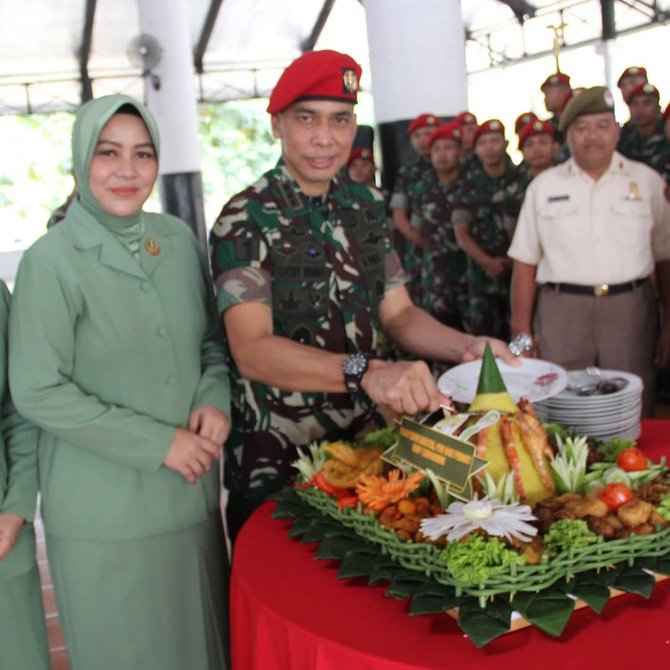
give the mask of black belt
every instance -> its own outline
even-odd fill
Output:
[[[557,292],[598,297],[604,297],[629,292],[649,281],[648,277],[627,282],[616,284],[610,284],[604,283],[593,286],[587,285],[580,285],[565,283],[559,283],[547,282],[541,285]]]

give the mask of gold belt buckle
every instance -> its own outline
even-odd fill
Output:
[[[594,286],[593,291],[594,297],[603,297],[608,295],[610,287],[607,283],[605,283]]]

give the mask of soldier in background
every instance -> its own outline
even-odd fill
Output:
[[[505,196],[511,182],[518,179],[518,171],[506,153],[507,143],[503,124],[498,119],[491,119],[480,125],[475,134],[475,151],[482,166],[481,170],[465,174],[457,195],[457,203],[452,216],[456,238],[467,257],[467,271],[469,302],[469,309],[466,321],[466,331],[477,335],[486,334],[504,339],[509,337],[509,280],[512,264],[506,253],[513,233],[509,227],[511,219],[505,212],[507,202]]]
[[[558,134],[560,132],[559,127],[560,114],[565,102],[566,98],[571,92],[570,78],[566,73],[558,72],[549,76],[542,84],[540,88],[544,96],[545,107],[551,115],[549,120]],[[562,143],[562,136],[557,135],[558,140]]]
[[[418,202],[421,196],[435,179],[430,161],[428,139],[433,131],[440,123],[440,118],[432,114],[421,114],[410,122],[408,129],[409,140],[417,156],[415,161],[400,168],[397,175],[389,205],[396,234],[396,245],[402,264],[409,277],[409,292],[415,303],[419,303],[420,297],[421,266],[420,262],[423,244],[423,238],[421,234],[421,222]]]
[[[347,163],[347,173],[352,182],[364,185],[370,187],[376,187],[376,166],[372,149],[357,147],[352,150]]]
[[[469,162],[474,161],[476,164],[478,160],[474,151],[474,136],[478,126],[477,118],[474,114],[468,111],[463,111],[455,116],[452,123],[460,129],[462,141],[461,142],[461,163],[467,170]]]
[[[640,161],[648,165],[663,175],[665,171],[667,158],[670,151],[670,143],[665,135],[664,123],[659,105],[660,95],[658,89],[650,83],[642,83],[627,90],[625,101],[629,107],[631,115],[629,129],[619,141],[617,148],[619,152],[628,158]]]
[[[466,274],[466,256],[457,244],[451,219],[456,200],[460,168],[461,130],[454,122],[438,126],[429,139],[431,161],[437,177],[435,182],[421,197],[421,213],[423,224],[424,243],[422,265],[422,307],[443,324],[462,330],[464,326],[464,318],[468,310],[468,298]],[[433,363],[433,373],[439,375],[446,367],[439,363]]]
[[[354,109],[361,68],[350,56],[329,50],[307,52],[287,67],[273,90],[268,106],[274,135],[281,141],[282,157],[279,164],[225,205],[211,232],[212,264],[229,354],[232,396],[232,431],[225,448],[225,484],[229,492],[226,514],[232,538],[255,507],[290,481],[297,450],[319,440],[352,439],[364,429],[381,424],[378,405],[406,415],[438,408],[443,401],[425,361],[386,362],[377,357],[377,335],[382,330],[404,349],[429,360],[468,360],[482,355],[486,341],[446,327],[412,304],[404,284],[406,276],[385,232],[386,214],[380,192],[336,177],[348,159],[356,128]],[[504,342],[492,341],[495,354],[513,360]]]
[[[637,86],[648,82],[648,77],[646,69],[644,67],[634,66],[628,66],[622,73],[617,81],[617,85],[621,92],[623,98],[625,99],[629,90]]]

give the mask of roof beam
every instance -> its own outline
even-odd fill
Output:
[[[80,74],[80,80],[82,88],[81,95],[82,103],[92,99],[93,95],[92,86],[92,81],[89,75],[88,66],[92,43],[92,37],[97,0],[86,0],[85,5],[85,17],[81,45],[78,54]]]
[[[212,34],[223,0],[211,0],[207,14],[197,43],[194,49],[193,55],[196,72],[201,75],[204,71],[204,56]]]
[[[325,0],[314,25],[310,36],[303,41],[300,46],[303,53],[313,50],[332,10],[335,0]]]

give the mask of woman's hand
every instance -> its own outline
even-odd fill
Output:
[[[25,521],[24,518],[11,514],[0,514],[0,561],[9,555],[14,545],[19,532]]]
[[[162,464],[183,476],[189,484],[194,485],[202,475],[211,471],[211,464],[214,459],[218,460],[220,456],[220,443],[215,443],[211,440],[184,429],[177,428],[171,447],[164,459]]]
[[[230,422],[227,416],[217,408],[212,406],[204,405],[192,410],[189,419],[189,430],[194,433],[209,440],[218,446],[222,446],[227,439],[230,429]]]

